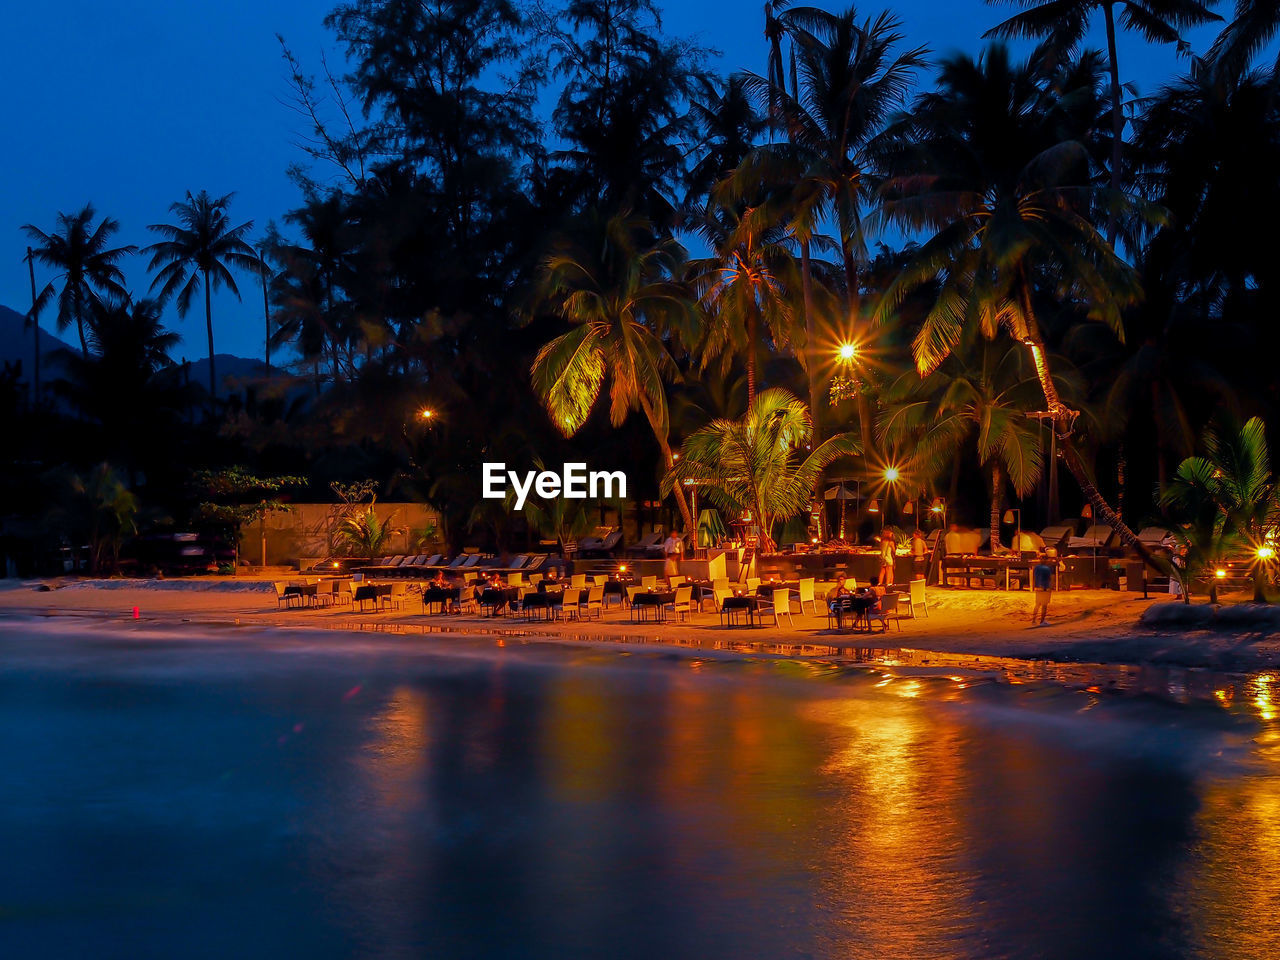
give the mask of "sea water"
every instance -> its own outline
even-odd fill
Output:
[[[390,637],[62,620],[0,621],[0,957],[9,958],[733,958],[1255,958],[1280,956],[1280,780],[1269,677],[1195,678],[1205,696],[1128,694],[1004,675],[620,647],[587,648],[507,637]]]

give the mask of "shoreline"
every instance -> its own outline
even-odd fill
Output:
[[[1247,673],[1280,667],[1280,632],[1268,629],[1213,630],[1177,625],[1170,609],[1158,610],[1149,618],[1171,624],[1155,628],[1140,621],[1147,609],[1181,601],[1110,591],[1055,592],[1047,625],[1030,625],[1028,594],[952,589],[930,589],[928,616],[901,621],[901,631],[891,625],[887,633],[851,634],[827,630],[825,614],[793,613],[794,627],[721,628],[716,613],[695,614],[686,622],[635,624],[615,606],[601,620],[548,622],[475,615],[425,615],[415,601],[401,611],[360,613],[346,608],[278,609],[268,580],[244,577],[154,581],[7,581],[0,589],[0,614],[36,616],[85,615],[132,621],[134,606],[146,622],[191,622],[276,628],[314,628],[352,633],[523,636],[558,641],[658,646],[855,661],[866,650],[900,649],[937,658],[992,658],[1056,664],[1150,665]]]

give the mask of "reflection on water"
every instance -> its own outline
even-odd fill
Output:
[[[299,634],[118,631],[6,623],[0,629],[0,846],[12,868],[0,873],[0,942],[5,956],[76,957],[871,957],[1265,957],[1279,955],[1280,753],[1274,719],[1275,676],[1217,677],[1202,672],[1109,674],[1071,668],[1053,684],[1010,668],[995,679],[968,663],[922,662],[926,654],[869,652],[867,666],[555,646],[478,638],[344,639]]]

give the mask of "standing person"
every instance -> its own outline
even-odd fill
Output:
[[[914,532],[910,546],[913,563],[913,576],[919,578],[927,575],[928,544],[922,532],[917,528]]]
[[[894,583],[894,568],[896,552],[894,536],[890,533],[883,531],[878,535],[880,563],[878,582],[886,587]]]
[[[679,561],[683,551],[683,544],[681,539],[676,533],[674,529],[670,529],[667,537],[663,544],[663,552],[665,560],[664,567],[664,575],[669,578],[679,573]]]
[[[1045,622],[1053,588],[1053,580],[1056,567],[1056,549],[1051,548],[1037,552],[1037,561],[1032,570],[1032,584],[1034,601],[1031,619],[1032,625]]]

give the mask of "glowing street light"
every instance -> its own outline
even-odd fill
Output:
[[[419,411],[419,418],[425,421],[430,421],[435,416],[435,412],[429,408],[424,408]]]
[[[898,468],[891,466],[884,470],[883,475],[884,480],[888,483],[894,483],[898,481],[900,477],[900,472]]]
[[[854,343],[846,342],[840,345],[838,349],[838,356],[841,361],[848,362],[852,361],[857,356],[857,347]]]
[[[1256,557],[1260,560],[1266,561],[1274,559],[1276,555],[1276,548],[1268,544],[1263,544],[1256,549]]]

